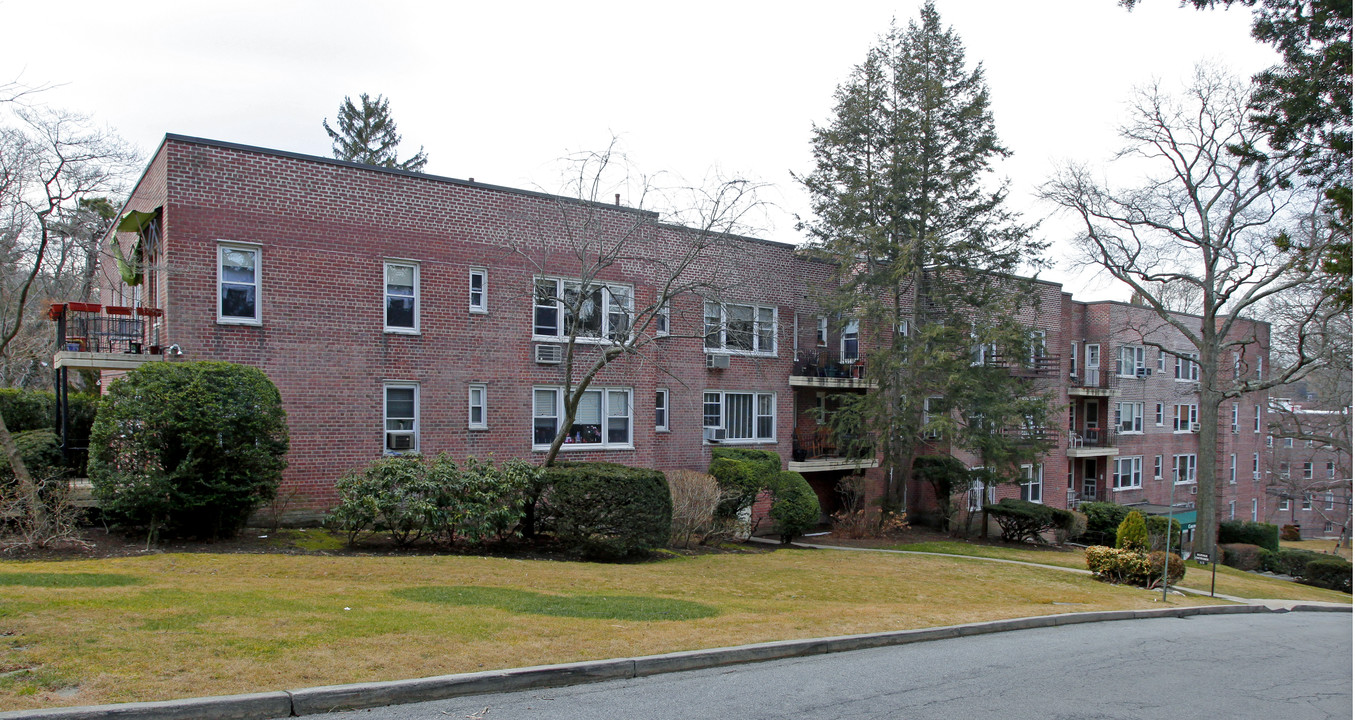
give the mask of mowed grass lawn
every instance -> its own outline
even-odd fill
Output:
[[[1344,593],[1300,584],[1243,571],[1220,565],[1213,580],[1216,593],[1246,598],[1352,603],[1352,596]],[[1086,569],[1085,556],[1081,548],[1037,548],[1009,547],[952,541],[894,544],[890,549],[940,553],[966,556],[1012,560],[1073,568]],[[1212,567],[1186,561],[1186,576],[1178,585],[1205,591],[1210,589]]]
[[[1006,564],[912,555],[783,549],[768,553],[711,555],[618,565],[450,556],[364,557],[228,554],[169,554],[85,561],[0,563],[0,709],[154,700],[437,675],[478,670],[629,656],[775,640],[924,627],[1030,615],[1157,606],[1153,592],[1104,584],[1082,575]],[[1208,604],[1209,598],[1172,598],[1180,605]]]

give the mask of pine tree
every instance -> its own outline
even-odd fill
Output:
[[[403,161],[397,159],[397,148],[402,139],[390,114],[389,101],[380,95],[373,99],[364,92],[360,97],[361,107],[356,106],[347,95],[338,110],[337,119],[338,130],[332,129],[326,118],[322,121],[323,127],[333,142],[333,153],[335,158],[366,164],[418,172],[427,164],[427,156],[422,147],[415,155]]]
[[[1042,247],[1004,206],[1006,187],[992,179],[992,164],[1009,154],[997,138],[982,67],[967,70],[961,41],[941,21],[932,1],[904,31],[893,26],[838,89],[834,118],[813,132],[814,171],[800,180],[812,196],[814,219],[803,224],[820,251],[837,263],[836,291],[824,301],[829,309],[874,329],[877,349],[868,359],[868,373],[879,389],[866,395],[847,398],[833,422],[865,423],[877,434],[889,483],[886,501],[899,502],[920,433],[939,436],[938,446],[953,439],[1012,480],[1021,461],[1032,461],[1046,446],[1012,430],[1011,425],[1043,425],[1048,403],[1015,401],[1034,394],[1028,379],[1008,371],[995,372],[988,354],[974,362],[973,348],[1003,348],[1009,362],[1028,355],[1030,329],[1017,322],[1033,293],[1013,273],[1036,262]],[[937,396],[923,416],[927,396]]]

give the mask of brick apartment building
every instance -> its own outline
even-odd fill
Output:
[[[1299,526],[1302,538],[1349,537],[1352,505],[1351,459],[1349,454],[1339,449],[1343,439],[1348,445],[1350,429],[1349,408],[1334,407],[1305,392],[1303,384],[1284,389],[1295,392],[1295,397],[1271,399],[1271,421],[1266,440],[1267,454],[1271,455],[1270,470],[1267,479],[1270,511],[1265,520],[1274,524]]]
[[[145,282],[129,288],[112,267],[105,268],[99,303],[66,303],[58,368],[99,367],[107,379],[145,362],[165,359],[222,360],[258,366],[278,385],[288,416],[292,447],[282,489],[293,510],[320,512],[335,503],[334,481],[386,452],[541,458],[560,421],[562,372],[554,351],[569,320],[553,299],[578,290],[579,264],[562,243],[561,206],[587,207],[603,228],[619,232],[652,215],[617,205],[590,204],[527,191],[169,134],[138,182],[123,212],[141,211],[140,234],[119,234],[123,249],[144,259]],[[594,380],[562,455],[664,469],[707,467],[714,442],[773,450],[810,481],[828,512],[839,503],[834,488],[842,476],[862,471],[877,494],[882,483],[877,461],[847,458],[811,414],[838,393],[870,392],[859,366],[871,340],[869,329],[829,319],[812,299],[830,288],[833,268],[782,243],[731,237],[724,255],[703,261],[728,282],[718,304],[693,294],[674,298],[645,353],[612,362]],[[1150,512],[1191,513],[1198,467],[1198,368],[1156,346],[1185,353],[1189,345],[1146,308],[1117,302],[1077,303],[1055,283],[1036,282],[1041,301],[1025,321],[1046,340],[1040,383],[1068,419],[1043,463],[1027,469],[1028,483],[998,488],[997,497],[1021,497],[1063,508],[1091,499],[1141,505]],[[1247,396],[1221,418],[1219,504],[1222,516],[1270,518],[1263,485],[1267,399]],[[627,313],[657,297],[651,263],[680,251],[683,230],[652,221],[637,249],[599,274],[594,353]],[[1257,339],[1236,362],[1236,372],[1265,372],[1269,326],[1257,322],[1244,328]],[[927,491],[914,483],[908,489],[912,509],[926,509]]]

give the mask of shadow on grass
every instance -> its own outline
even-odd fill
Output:
[[[637,596],[556,596],[509,588],[464,586],[448,587],[429,586],[394,590],[391,594],[404,599],[453,605],[494,607],[508,612],[565,617],[645,621],[664,620],[688,620],[715,616],[720,612],[717,608],[699,603],[664,598]]]
[[[17,586],[55,588],[98,587],[111,587],[133,585],[143,582],[140,578],[128,575],[92,573],[0,573],[0,586]]]

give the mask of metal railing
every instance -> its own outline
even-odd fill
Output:
[[[164,314],[160,309],[102,306],[97,304],[72,302],[52,304],[48,315],[58,323],[57,339],[58,351],[103,353],[158,354],[160,349],[151,343],[148,331],[152,321]]]
[[[802,350],[797,353],[792,372],[795,376],[829,378],[852,378],[859,379],[865,377],[865,358],[843,358],[840,353],[826,350]]]
[[[835,433],[824,425],[816,428],[795,430],[792,440],[792,457],[798,461],[829,458],[840,459],[869,459],[875,457],[875,447],[874,436],[869,434],[849,435]]]

